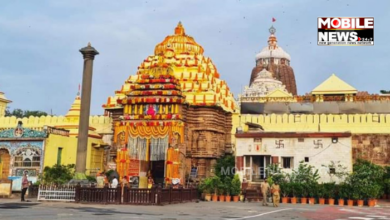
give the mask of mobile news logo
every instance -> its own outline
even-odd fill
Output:
[[[318,32],[318,45],[323,46],[374,46],[374,17],[319,17],[317,22]]]

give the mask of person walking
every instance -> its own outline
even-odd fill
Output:
[[[261,191],[263,198],[263,200],[262,205],[264,206],[268,206],[267,199],[267,194],[270,188],[270,187],[266,179],[264,178],[263,177],[263,182],[261,184]]]
[[[271,192],[273,196],[273,203],[274,207],[279,207],[280,195],[280,189],[281,191],[280,187],[276,181],[271,187]]]
[[[27,190],[29,186],[29,182],[27,176],[28,171],[24,171],[22,178],[22,185],[21,200],[22,202],[26,201],[25,199],[25,195]]]

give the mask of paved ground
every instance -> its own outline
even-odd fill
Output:
[[[0,199],[0,219],[3,220],[32,220],[61,219],[65,220],[88,219],[98,220],[99,219],[113,219],[117,220],[126,219],[170,220],[193,220],[224,219],[228,220],[257,219],[280,219],[287,220],[296,219],[324,220],[359,219],[372,220],[376,219],[381,220],[390,219],[390,205],[384,204],[379,207],[373,208],[361,207],[345,207],[317,205],[312,206],[306,205],[301,205],[281,204],[279,208],[269,207],[262,207],[260,203],[231,203],[209,202],[190,203],[161,206],[141,206],[119,205],[87,205],[71,203],[48,202],[40,203],[34,201],[27,203],[22,203],[15,199]]]

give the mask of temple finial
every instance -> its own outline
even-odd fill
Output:
[[[77,96],[80,96],[81,86],[80,84],[79,84]]]
[[[88,43],[88,47],[91,47],[91,43],[89,41]]]
[[[183,26],[181,22],[180,20],[176,28],[175,29],[175,34],[178,35],[185,35],[185,31]]]

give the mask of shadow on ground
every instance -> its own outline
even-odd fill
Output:
[[[0,209],[21,209],[30,208],[39,204],[40,203],[2,203],[4,204],[0,204]]]
[[[107,215],[126,214],[142,216],[162,216],[163,214],[144,213],[138,212],[125,212],[112,209],[107,209],[88,207],[77,207],[79,208],[71,207],[65,207],[65,209],[77,210],[78,211],[82,212],[91,213],[94,215],[103,215],[101,216]]]

